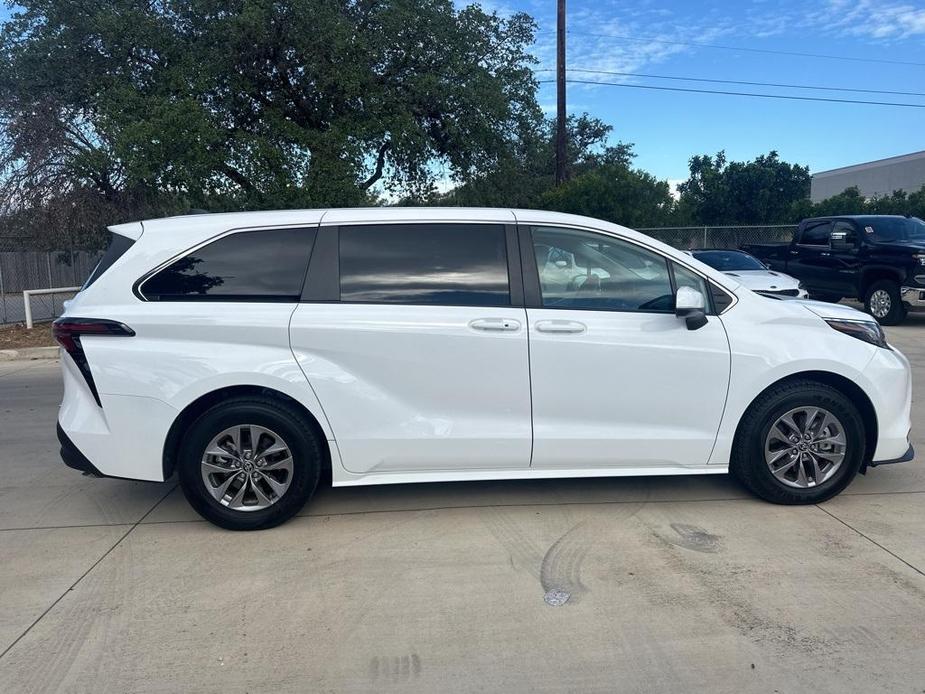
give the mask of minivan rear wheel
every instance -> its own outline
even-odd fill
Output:
[[[822,502],[836,495],[848,486],[859,470],[865,455],[864,422],[855,406],[839,391],[827,385],[811,381],[793,381],[775,386],[764,393],[751,405],[742,420],[734,443],[730,470],[749,490],[767,501],[782,504],[810,504]]]
[[[206,519],[221,527],[234,530],[258,530],[279,525],[296,514],[315,491],[321,473],[322,454],[319,438],[297,410],[271,398],[241,397],[227,400],[212,407],[195,420],[183,437],[178,456],[179,479],[185,496],[196,511]]]

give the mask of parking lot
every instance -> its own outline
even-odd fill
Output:
[[[483,691],[925,692],[925,464],[925,407],[918,398],[913,410],[913,440],[920,456],[914,463],[878,468],[857,479],[843,495],[820,506],[778,507],[754,499],[724,476],[607,479],[419,485],[324,490],[296,519],[272,531],[233,534],[203,522],[191,511],[174,482],[155,484],[85,478],[59,463],[54,425],[61,387],[56,361],[0,363],[0,690],[12,692]],[[913,361],[919,393],[925,372],[925,314],[918,313],[887,335]],[[549,605],[557,591],[570,595],[566,603]]]

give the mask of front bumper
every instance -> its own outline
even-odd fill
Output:
[[[869,397],[877,419],[877,441],[870,465],[875,466],[888,462],[898,462],[910,453],[910,443],[912,396],[911,367],[905,356],[895,348],[888,349],[874,348],[874,355],[857,382]]]
[[[925,288],[905,286],[900,289],[902,302],[914,306],[925,306]]]

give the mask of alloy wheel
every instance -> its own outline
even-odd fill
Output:
[[[775,421],[766,437],[765,446],[765,460],[771,472],[778,481],[790,487],[803,488],[815,487],[831,478],[841,466],[847,450],[847,440],[843,424],[830,412],[820,407],[799,407],[789,411]]]
[[[892,302],[889,292],[883,289],[878,289],[872,293],[869,301],[871,313],[874,317],[882,319],[888,315],[891,309]]]
[[[201,458],[201,475],[206,488],[215,500],[227,508],[239,511],[258,511],[270,507],[280,499],[290,487],[293,474],[293,459],[290,449],[282,437],[267,428],[251,424],[244,424],[227,428],[212,439]]]

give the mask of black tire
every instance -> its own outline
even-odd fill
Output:
[[[899,284],[891,280],[879,280],[869,287],[865,296],[865,309],[882,325],[896,325],[902,322],[907,314],[907,308],[903,303]],[[887,312],[883,313],[882,303],[874,301],[879,292],[885,292],[889,300],[889,306]],[[882,299],[883,295],[878,295]]]
[[[840,302],[843,298],[842,296],[834,294],[816,293],[814,292],[809,294],[809,299],[814,300],[821,301],[829,303],[836,303]]]
[[[321,474],[323,457],[320,438],[298,410],[273,398],[254,396],[231,398],[206,410],[185,432],[179,451],[177,464],[180,483],[187,500],[199,514],[217,526],[232,530],[258,530],[274,527],[294,516],[314,493]],[[292,473],[288,489],[271,505],[261,510],[242,511],[228,508],[215,499],[206,487],[199,467],[207,446],[213,438],[228,428],[245,424],[257,425],[271,430],[283,438],[292,455]]]
[[[730,472],[753,493],[769,502],[786,505],[815,504],[831,498],[847,487],[856,475],[866,455],[864,422],[857,409],[847,397],[832,387],[813,381],[800,380],[783,383],[772,387],[760,396],[749,408],[740,423],[733,446]],[[840,466],[831,477],[817,486],[806,488],[789,487],[774,476],[765,460],[765,441],[772,426],[779,418],[791,410],[801,407],[822,407],[837,417],[843,425],[847,442],[845,456]]]

